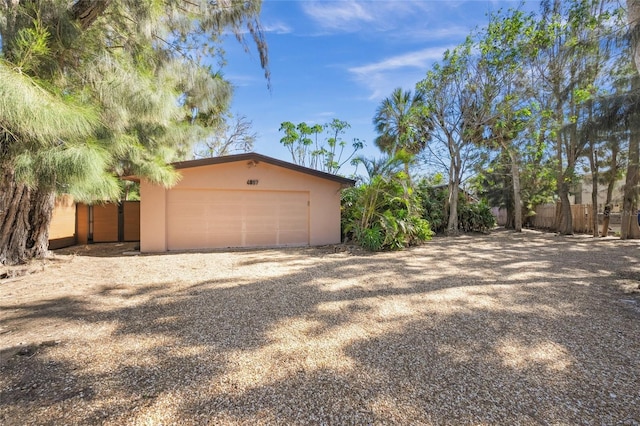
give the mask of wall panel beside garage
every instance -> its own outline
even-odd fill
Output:
[[[63,195],[56,198],[49,230],[49,249],[53,250],[56,249],[73,245],[76,243],[76,205],[73,199],[70,195]]]

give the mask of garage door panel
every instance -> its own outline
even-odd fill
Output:
[[[251,191],[239,191],[174,189],[168,192],[167,205],[167,236],[169,249],[272,246],[305,245],[309,244],[309,192]]]

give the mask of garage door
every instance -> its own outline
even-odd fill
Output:
[[[309,192],[199,190],[195,189],[175,189],[168,191],[167,204],[167,242],[169,250],[232,247],[297,246],[309,244]]]

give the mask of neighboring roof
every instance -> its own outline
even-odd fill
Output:
[[[235,162],[246,161],[255,161],[256,163],[263,162],[310,175],[324,179],[331,180],[347,186],[354,186],[356,181],[351,179],[305,167],[252,152],[253,153],[247,153],[208,158],[177,162],[171,164],[176,169],[182,169],[198,167]]]

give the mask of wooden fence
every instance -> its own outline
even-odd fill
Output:
[[[535,228],[546,229],[554,229],[557,215],[559,214],[560,204],[545,204],[537,207],[535,213],[536,213],[531,219],[531,223]],[[591,218],[591,205],[583,204],[578,205],[571,205],[571,209],[573,226],[573,232],[580,233],[593,233],[593,228]]]
[[[140,237],[140,203],[137,201],[125,201],[118,204],[110,203],[95,205],[90,205],[78,204],[78,244],[105,242],[139,241]]]
[[[535,215],[530,218],[529,222],[532,227],[539,229],[554,230],[557,216],[559,214],[560,204],[545,204],[537,207],[535,211]],[[591,221],[591,205],[584,204],[578,205],[571,205],[573,228],[573,232],[578,233],[592,233],[593,229]],[[507,223],[506,210],[494,208],[492,212],[496,218],[498,226],[503,226]],[[599,218],[599,223],[601,222],[601,218]]]

